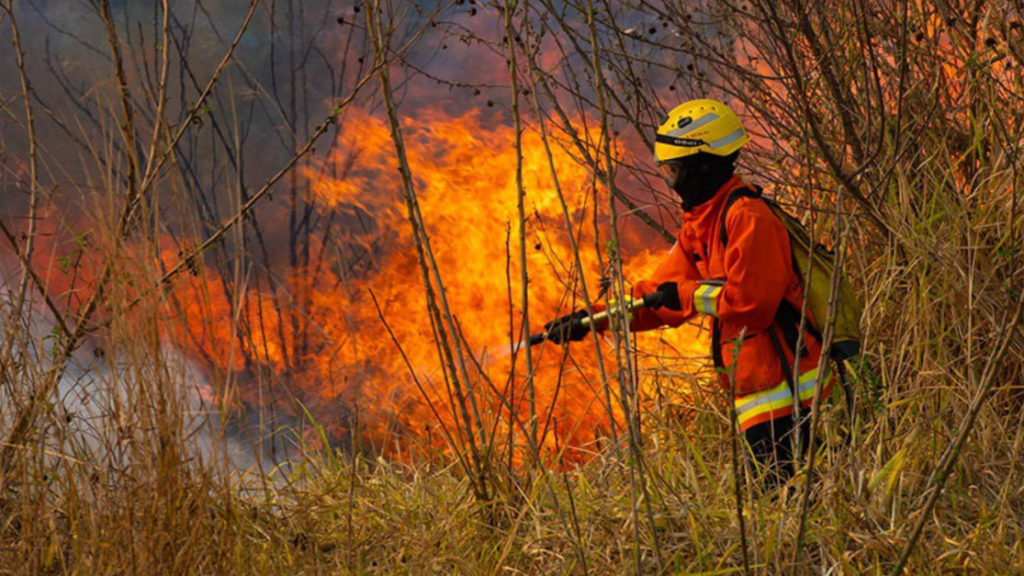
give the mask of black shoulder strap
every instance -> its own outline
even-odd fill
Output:
[[[741,198],[761,198],[762,194],[762,188],[756,185],[752,187],[745,187],[739,188],[731,192],[725,204],[721,217],[720,236],[720,240],[723,247],[727,245],[728,241],[728,236],[726,228],[726,220],[729,210],[733,204]]]

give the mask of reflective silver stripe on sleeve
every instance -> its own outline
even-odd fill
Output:
[[[705,288],[702,295],[701,295],[705,311],[711,314],[715,314],[716,310],[713,306],[713,303],[711,297],[711,293],[715,290],[712,288]]]
[[[717,297],[721,291],[721,287],[702,285],[697,288],[694,292],[694,306],[699,312],[717,317]]]
[[[738,140],[744,136],[744,132],[742,128],[740,128],[728,135],[719,139],[708,143],[711,148],[719,148]]]
[[[695,121],[683,127],[672,130],[667,133],[668,136],[677,137],[682,137],[698,129],[719,118],[718,114],[712,113],[708,113]]]

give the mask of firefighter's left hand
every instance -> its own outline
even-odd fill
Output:
[[[545,324],[546,339],[555,343],[560,344],[573,341],[581,341],[591,329],[581,323],[581,319],[588,316],[586,310],[578,310],[571,314],[566,315]]]

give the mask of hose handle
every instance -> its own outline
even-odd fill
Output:
[[[628,299],[625,306],[618,306],[614,305],[610,308],[596,313],[591,316],[582,317],[579,321],[582,326],[588,327],[608,319],[614,314],[627,313],[631,313],[643,308],[658,308],[661,304],[662,296],[660,292],[654,292],[645,295],[640,298],[632,299]],[[548,332],[534,334],[529,336],[528,343],[531,347],[547,340]]]

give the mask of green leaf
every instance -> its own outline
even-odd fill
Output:
[[[880,469],[876,472],[869,483],[869,490],[874,492],[876,488],[882,481],[886,481],[885,490],[887,496],[891,496],[895,483],[904,464],[908,447],[904,446]]]

